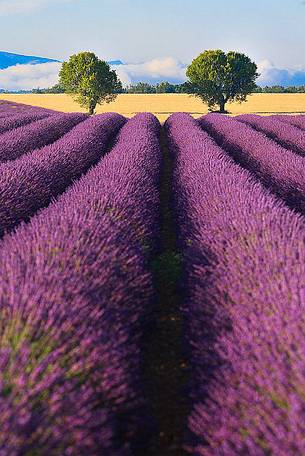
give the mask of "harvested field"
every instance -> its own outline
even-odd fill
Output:
[[[186,112],[195,117],[199,117],[208,112],[207,106],[203,104],[196,98],[183,94],[122,94],[117,97],[116,101],[109,104],[98,107],[97,113],[112,112],[117,112],[127,117],[131,117],[137,113],[142,112],[152,112],[160,121],[164,121],[170,115],[175,112]],[[228,110],[234,115],[250,113],[265,115],[280,113],[300,114],[305,112],[305,94],[254,94],[249,97],[248,102],[241,104],[238,103],[228,104]],[[42,107],[64,112],[83,111],[78,104],[73,101],[71,97],[63,94],[49,94],[45,95],[33,94],[21,94],[19,95],[1,95],[0,99]]]

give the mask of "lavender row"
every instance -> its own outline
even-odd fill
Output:
[[[9,113],[7,114],[14,113],[20,113],[21,111],[25,111],[25,109],[26,105],[15,103],[5,100],[0,100],[0,113]],[[29,105],[27,111],[33,108],[32,107],[32,106]]]
[[[13,160],[35,149],[38,149],[55,141],[60,138],[78,124],[88,118],[83,114],[69,114],[59,113],[33,122],[27,125],[16,128],[0,135],[0,162],[3,162]]]
[[[190,116],[176,113],[166,122],[171,152],[174,158],[174,189],[175,207],[185,265],[186,300],[183,309],[191,361],[191,394],[192,410],[188,421],[192,436],[187,445],[188,451],[197,456],[265,455],[298,456],[305,454],[305,408],[304,389],[305,373],[304,340],[305,320],[304,316],[305,298],[305,230],[304,219],[291,211],[228,157]]]
[[[257,130],[262,132],[276,141],[282,146],[290,149],[301,156],[305,156],[305,131],[298,128],[288,123],[283,122],[278,119],[274,117],[265,117],[249,114],[236,117],[235,119],[249,125]]]
[[[48,205],[52,199],[64,191],[74,180],[78,178],[100,159],[106,152],[110,142],[115,136],[126,121],[126,119],[118,114],[109,113],[89,118],[82,122],[61,138],[52,144],[38,150],[33,151],[14,161],[0,164],[0,236],[31,216],[39,209]]]
[[[51,115],[49,113],[41,112],[24,112],[26,113],[22,113],[12,116],[4,117],[0,118],[0,134],[2,134],[7,131],[12,130],[21,126],[29,124],[33,122],[47,117]]]
[[[140,115],[129,121],[122,129],[116,146],[103,160],[54,203],[3,241],[0,256],[1,271],[0,287],[3,291],[1,298],[0,374],[1,378],[0,411],[0,453],[13,456],[22,454],[61,455],[102,454],[115,456],[132,454],[132,446],[145,431],[146,424],[142,418],[145,407],[141,375],[142,333],[150,314],[153,295],[152,278],[148,268],[150,253],[154,247],[158,214],[158,191],[160,156],[158,137],[159,122],[152,115]]]
[[[277,144],[262,133],[257,131],[249,126],[231,118],[217,114],[209,114],[199,119],[200,126],[214,137],[220,145],[238,161],[243,166],[256,174],[266,187],[285,200],[289,206],[303,213],[305,212],[305,161],[303,157],[299,156]]]
[[[294,126],[299,128],[303,130],[305,130],[305,115],[271,115],[273,116],[269,116],[269,118],[273,118],[282,122],[287,123]]]
[[[16,115],[22,113],[30,113],[35,112],[40,113],[38,112],[45,113],[54,114],[57,112],[56,111],[46,108],[18,103],[11,102],[4,100],[0,100],[0,114],[6,114],[10,115],[11,114]]]
[[[0,118],[3,119],[1,118],[6,118],[16,115],[16,114],[17,113],[13,112],[8,111],[10,112],[2,111],[0,109]]]

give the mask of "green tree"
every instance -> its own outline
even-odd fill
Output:
[[[153,85],[143,82],[138,82],[138,83],[131,85],[127,88],[127,93],[142,94],[144,94],[155,93],[156,91],[155,87]]]
[[[171,84],[170,83],[166,81],[167,82],[160,82],[160,83],[156,85],[156,93],[175,93],[175,85]]]
[[[65,91],[63,87],[58,83],[51,87],[52,88],[47,89],[47,93],[54,94],[58,94],[65,93]]]
[[[199,97],[203,102],[207,103],[210,109],[219,106],[220,113],[225,113],[225,106],[228,101],[236,101],[241,102],[245,101],[248,94],[252,93],[256,86],[255,81],[258,76],[256,64],[249,59],[245,54],[231,51],[227,53],[220,50],[207,50],[194,59],[188,68],[186,74],[191,85],[193,95]]]
[[[59,78],[59,83],[64,89],[66,93],[70,93],[81,106],[87,108],[90,115],[94,114],[95,109],[97,104],[108,103],[115,99],[122,86],[117,76],[115,71],[111,70],[108,63],[99,59],[94,53],[88,52],[83,52],[71,56],[68,62],[64,62],[60,71]]]

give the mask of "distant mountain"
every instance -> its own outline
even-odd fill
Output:
[[[35,65],[45,63],[55,62],[59,62],[59,60],[52,59],[39,57],[35,56],[28,56],[17,54],[0,51],[0,70],[5,69],[18,64],[30,64]],[[123,62],[120,60],[115,60],[111,61],[108,61],[109,64],[114,66],[117,65],[123,65]]]
[[[9,67],[14,66],[18,64],[31,64],[35,65],[38,64],[54,62],[58,62],[58,60],[33,56],[28,56],[11,53],[0,51],[0,69],[5,69]]]

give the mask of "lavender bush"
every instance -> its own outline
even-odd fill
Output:
[[[292,207],[305,214],[305,162],[304,158],[282,147],[261,133],[246,125],[231,118],[216,114],[208,114],[200,119],[199,123],[202,128],[214,136],[218,143],[223,147],[240,163],[258,176],[265,185],[282,198]]]
[[[9,131],[0,135],[0,161],[3,162],[13,160],[34,149],[38,149],[55,141],[60,138],[75,126],[87,118],[86,114],[69,114],[59,113],[53,115]]]
[[[155,242],[159,200],[158,189],[160,167],[159,124],[153,115],[141,114],[129,121],[122,129],[117,143],[111,152],[55,202],[3,240],[0,255],[1,320],[0,329],[0,454],[13,456],[22,454],[57,455],[132,455],[137,439],[146,433],[146,423],[142,416],[145,406],[141,376],[142,336],[151,309],[153,293],[152,280],[148,265]],[[111,121],[118,123],[119,119],[112,116]]]
[[[305,130],[305,115],[273,115],[268,117],[273,118],[282,122],[287,123],[294,126],[299,128],[303,130]]]
[[[257,130],[262,132],[276,141],[281,145],[292,150],[296,153],[302,156],[305,156],[305,131],[301,130],[293,125],[288,123],[284,123],[274,117],[264,117],[256,115],[249,114],[245,114],[234,118],[248,125],[249,125]]]
[[[0,134],[19,127],[23,125],[26,125],[37,120],[45,118],[49,116],[50,116],[50,114],[46,112],[24,112],[26,113],[22,113],[12,116],[4,117],[0,118]]]
[[[8,111],[10,112],[2,111],[0,108],[0,117],[1,119],[4,118],[10,117],[16,115],[16,113],[12,112]]]
[[[103,156],[107,150],[109,143],[114,137],[127,119],[117,114],[110,113],[96,116],[83,121],[64,136],[52,144],[23,156],[15,161],[5,163],[0,165],[0,235],[12,229],[22,220],[26,220],[39,209],[48,205],[51,199],[63,192],[73,180],[77,179]]]
[[[175,209],[184,259],[186,296],[183,310],[191,362],[190,398],[192,406],[189,423],[192,436],[187,445],[189,452],[197,456],[228,456],[237,455],[264,456],[268,455],[293,456],[305,454],[305,403],[304,392],[305,370],[304,344],[305,268],[305,230],[304,219],[291,211],[258,183],[250,174],[234,163],[198,125],[196,121],[186,114],[173,114],[166,123],[170,148],[174,161],[174,191]],[[215,123],[220,131],[218,118],[212,119]]]
[[[7,114],[11,114],[16,115],[22,113],[30,113],[37,112],[53,114],[57,112],[56,111],[49,109],[36,106],[34,106],[18,103],[11,102],[4,100],[0,100],[0,114],[4,113]]]

